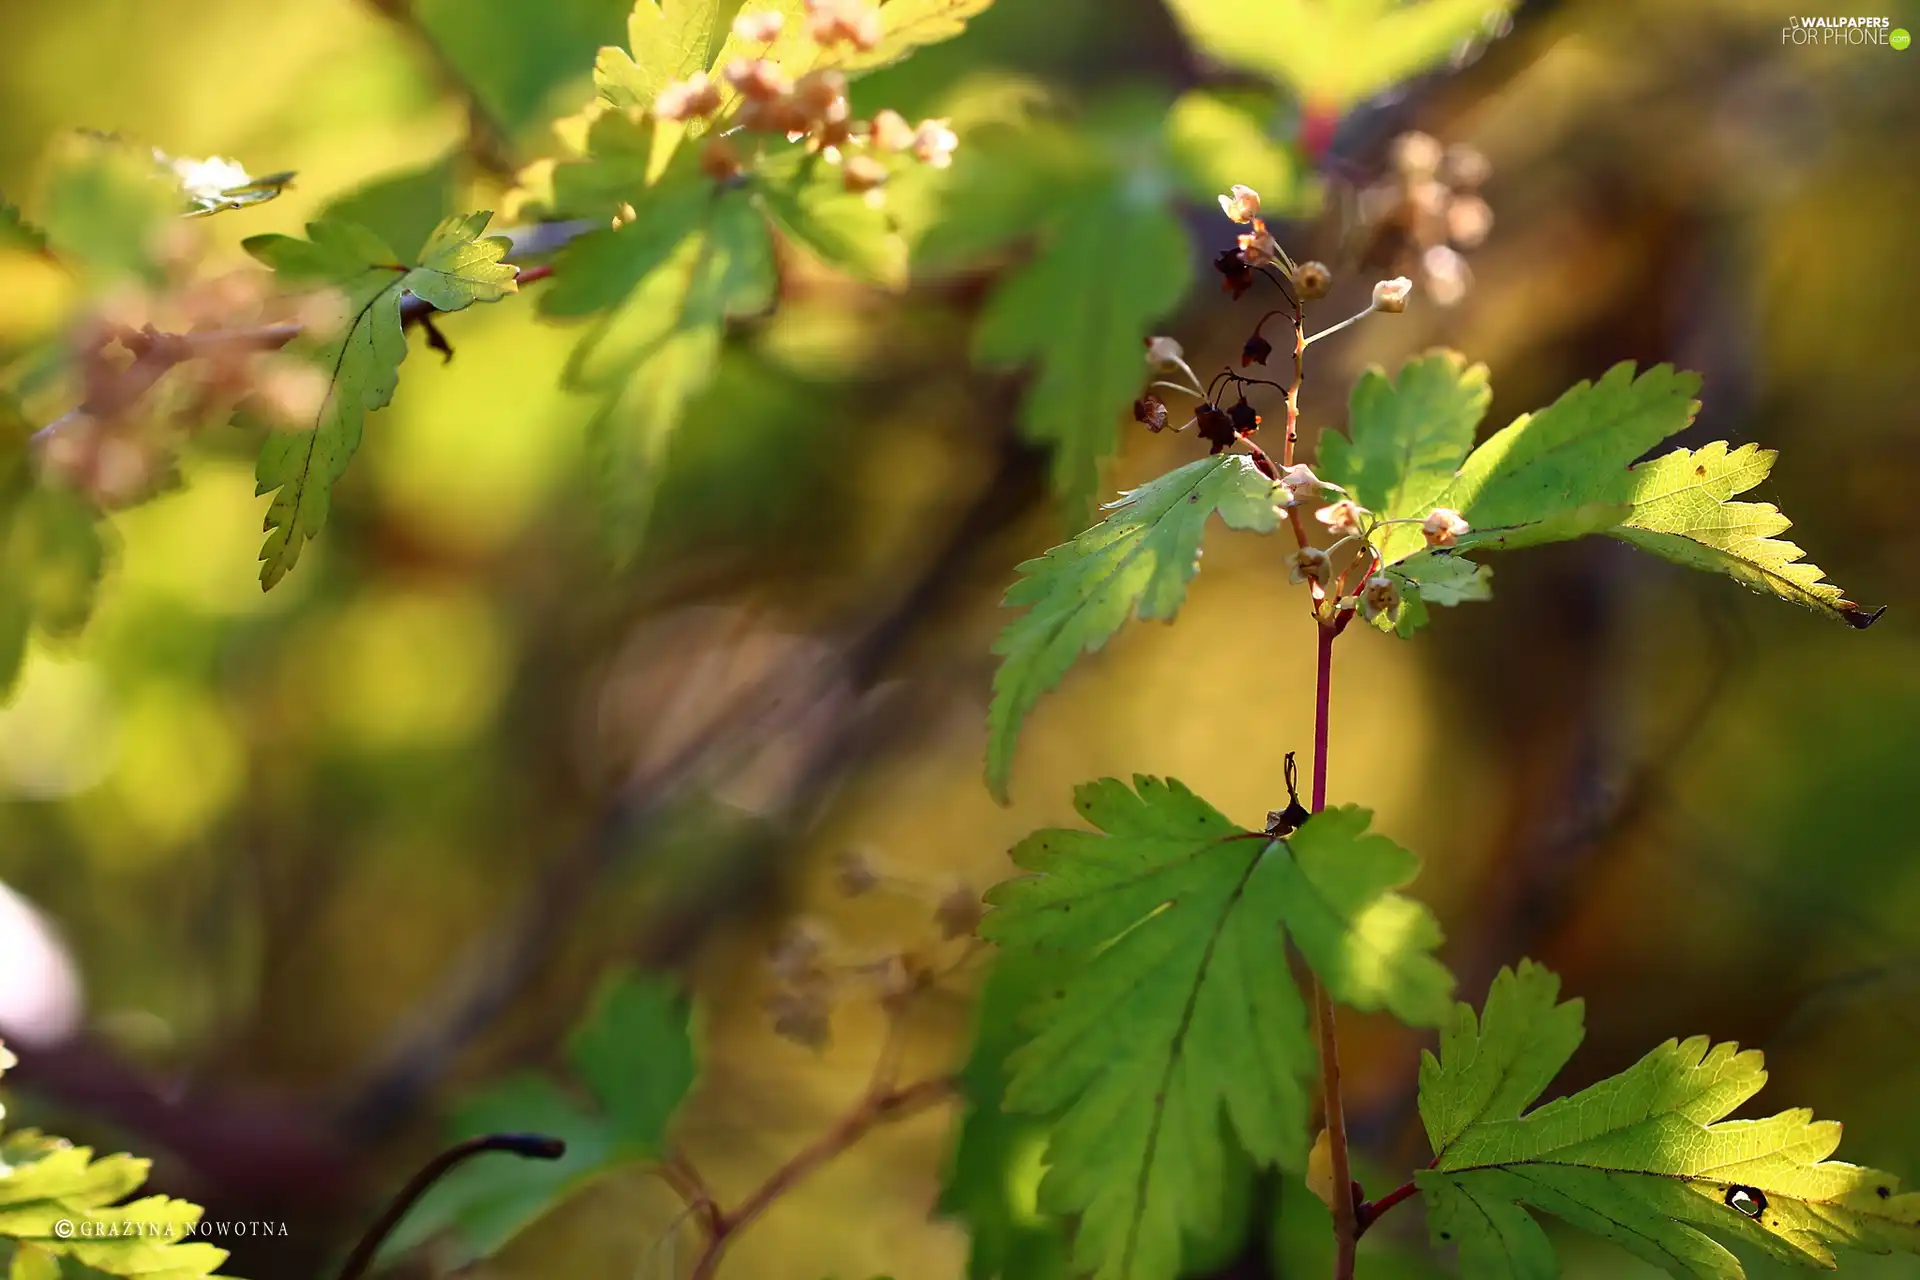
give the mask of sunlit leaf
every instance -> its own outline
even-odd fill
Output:
[[[1766,1080],[1761,1053],[1701,1037],[1667,1042],[1620,1074],[1525,1114],[1581,1040],[1579,1003],[1556,1005],[1558,979],[1535,965],[1497,979],[1481,1019],[1461,1005],[1436,1057],[1423,1053],[1420,1108],[1436,1155],[1433,1167],[1416,1175],[1436,1245],[1458,1245],[1464,1274],[1496,1280],[1549,1280],[1559,1272],[1551,1245],[1528,1210],[1543,1212],[1617,1243],[1672,1275],[1700,1280],[1738,1280],[1746,1271],[1722,1242],[1748,1246],[1786,1264],[1831,1268],[1836,1247],[1875,1253],[1920,1252],[1920,1194],[1899,1194],[1891,1175],[1828,1159],[1840,1141],[1840,1126],[1799,1109],[1752,1121],[1722,1119],[1758,1092]]]
[[[874,284],[897,288],[906,282],[908,249],[885,206],[869,203],[863,195],[847,191],[841,171],[817,156],[796,156],[781,163],[764,163],[755,177],[766,208],[780,229],[823,263]]]
[[[1352,388],[1346,434],[1327,429],[1319,439],[1317,472],[1322,479],[1343,486],[1357,502],[1386,519],[1425,516],[1473,448],[1474,434],[1492,399],[1485,365],[1469,365],[1457,352],[1435,351],[1407,362],[1391,381],[1377,367],[1366,370]],[[1382,539],[1383,551],[1389,556],[1402,545],[1423,546],[1417,530]]]
[[[1275,114],[1273,103],[1255,95],[1196,90],[1183,94],[1174,104],[1166,119],[1166,140],[1169,157],[1189,199],[1210,207],[1218,195],[1238,183],[1260,191],[1268,217],[1291,206],[1296,199],[1294,166],[1288,152],[1263,122]]]
[[[480,238],[491,214],[480,212],[447,219],[431,234],[413,262],[402,262],[373,234],[350,223],[313,223],[305,241],[276,235],[249,238],[243,246],[293,288],[332,290],[343,298],[345,317],[336,333],[302,344],[311,359],[329,375],[329,389],[310,427],[271,433],[263,444],[257,472],[260,493],[275,493],[265,522],[269,535],[261,553],[263,588],[271,588],[296,564],[305,541],[317,536],[326,522],[332,489],[359,445],[365,415],[390,401],[407,348],[400,317],[403,294],[411,294],[439,311],[453,311],[515,291],[515,268],[499,261],[510,246],[504,237]]]
[[[1191,43],[1210,58],[1225,65],[1265,76],[1310,102],[1342,110],[1446,59],[1465,41],[1483,34],[1513,6],[1510,0],[1169,0],[1169,5]]]
[[[767,221],[748,188],[719,189],[702,177],[684,180],[665,179],[636,209],[635,220],[615,230],[594,232],[572,243],[560,259],[555,286],[543,299],[543,307],[555,316],[605,312],[576,348],[566,372],[569,385],[601,395],[601,406],[590,425],[589,454],[600,495],[608,548],[618,561],[631,556],[640,543],[667,448],[689,402],[711,380],[729,320],[759,312],[771,305],[776,281]]]
[[[1231,528],[1270,533],[1278,524],[1273,483],[1244,455],[1225,454],[1192,462],[1123,495],[1100,524],[1018,567],[1023,577],[1007,590],[1003,604],[1028,610],[1004,628],[993,647],[1001,657],[989,713],[988,788],[1005,800],[1018,729],[1043,692],[1055,687],[1081,654],[1097,651],[1130,617],[1171,621],[1184,599],[1188,583],[1197,572],[1203,531],[1214,513]]]
[[[1031,956],[1048,967],[1047,987],[1024,1016],[1029,1038],[1012,1055],[1006,1107],[1052,1118],[1040,1207],[1075,1219],[1074,1264],[1100,1280],[1170,1280],[1180,1272],[1183,1236],[1217,1225],[1235,1142],[1258,1164],[1302,1168],[1315,1055],[1304,1002],[1289,976],[1285,939],[1290,937],[1337,1000],[1430,1026],[1447,1016],[1452,979],[1431,956],[1440,934],[1430,912],[1394,891],[1414,872],[1413,857],[1367,829],[1370,815],[1357,807],[1323,811],[1284,841],[1241,829],[1177,782],[1138,776],[1132,788],[1110,779],[1079,788],[1075,808],[1098,831],[1046,830],[1031,836],[1013,850],[1014,862],[1032,874],[995,886],[981,934],[1013,956]]]

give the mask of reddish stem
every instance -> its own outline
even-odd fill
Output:
[[[1329,995],[1316,975],[1311,988],[1322,1068],[1322,1101],[1329,1146],[1332,1186],[1336,1188],[1332,1208],[1336,1245],[1335,1280],[1353,1280],[1359,1227],[1354,1196],[1345,1192],[1352,1184],[1350,1154],[1345,1122],[1335,1012]],[[1319,624],[1318,631],[1312,794],[1311,808],[1316,812],[1325,809],[1330,715],[1332,648],[1346,621],[1344,617]]]
[[[1382,1216],[1396,1206],[1418,1193],[1417,1183],[1410,1180],[1377,1200],[1361,1205],[1357,1215],[1356,1234],[1363,1234]]]

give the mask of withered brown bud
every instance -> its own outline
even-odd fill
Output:
[[[1237,249],[1222,250],[1214,261],[1214,266],[1223,278],[1223,287],[1236,300],[1242,297],[1254,284],[1254,272],[1241,257]]]
[[[1135,421],[1145,424],[1150,431],[1157,433],[1165,429],[1168,422],[1168,408],[1159,396],[1148,392],[1133,403],[1133,416]]]
[[[984,915],[984,907],[978,893],[963,884],[956,886],[945,895],[935,909],[934,917],[941,930],[943,938],[954,939],[973,934]]]
[[[1250,433],[1258,429],[1262,420],[1244,396],[1228,410],[1228,418],[1235,431],[1242,434]]]
[[[1272,353],[1272,344],[1258,332],[1249,337],[1243,347],[1240,362],[1243,368],[1255,364],[1265,365]]]

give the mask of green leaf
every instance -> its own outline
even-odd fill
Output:
[[[840,170],[815,157],[796,153],[760,164],[755,181],[766,208],[779,228],[823,263],[865,281],[893,289],[905,285],[907,274],[907,245],[884,206],[870,205],[862,195],[847,191]]]
[[[33,629],[58,638],[78,631],[90,615],[106,555],[96,512],[75,491],[40,485],[28,460],[28,444],[31,428],[14,399],[0,391],[0,703],[8,699],[20,671]]]
[[[1054,488],[1072,504],[1086,504],[1098,488],[1098,463],[1116,450],[1119,424],[1143,383],[1142,340],[1156,322],[1175,308],[1190,283],[1189,240],[1181,222],[1156,199],[1131,198],[1102,184],[1061,209],[1048,240],[1032,261],[1003,280],[988,304],[975,337],[975,358],[991,367],[1038,363],[1038,373],[1024,400],[1020,422],[1027,437],[1052,448]]]
[[[155,255],[164,227],[179,213],[180,194],[171,177],[153,163],[152,156],[105,137],[77,133],[66,138],[54,150],[38,208],[47,246],[102,287],[132,278],[157,287],[164,275]]]
[[[1896,1182],[1884,1173],[1827,1159],[1840,1142],[1840,1126],[1798,1109],[1755,1121],[1721,1119],[1759,1091],[1766,1079],[1761,1053],[1701,1037],[1665,1043],[1624,1072],[1523,1115],[1571,1054],[1582,1034],[1579,1004],[1556,1005],[1558,979],[1535,965],[1497,979],[1480,1021],[1463,1005],[1444,1038],[1440,1056],[1423,1055],[1420,1106],[1436,1155],[1432,1169],[1417,1174],[1435,1243],[1459,1245],[1463,1273],[1495,1280],[1549,1280],[1559,1272],[1552,1248],[1528,1209],[1545,1212],[1615,1242],[1675,1276],[1709,1280],[1737,1280],[1746,1273],[1722,1241],[1750,1246],[1783,1263],[1832,1268],[1835,1247],[1879,1253],[1920,1251],[1920,1194],[1896,1194]]]
[[[487,1153],[462,1164],[428,1189],[380,1249],[382,1262],[394,1260],[432,1238],[447,1236],[453,1245],[453,1263],[460,1266],[494,1254],[575,1191],[614,1168],[614,1140],[604,1119],[583,1110],[547,1078],[529,1074],[512,1077],[460,1103],[448,1120],[448,1135],[455,1142],[499,1132],[538,1132],[563,1139],[568,1149],[557,1161],[520,1160],[504,1153]]]
[[[490,1256],[584,1185],[614,1170],[657,1161],[664,1152],[667,1128],[697,1075],[690,1002],[679,988],[659,977],[619,972],[604,981],[585,1018],[567,1039],[568,1062],[598,1103],[597,1111],[584,1110],[550,1079],[530,1074],[516,1076],[466,1100],[454,1113],[448,1130],[455,1141],[500,1132],[539,1132],[564,1139],[568,1150],[558,1161],[529,1161],[487,1154],[464,1164],[434,1185],[382,1248],[381,1257],[391,1261],[433,1237],[450,1234],[460,1246],[460,1263]]]
[[[1209,207],[1234,184],[1243,184],[1260,192],[1269,217],[1294,203],[1296,180],[1292,158],[1262,122],[1276,113],[1271,102],[1248,95],[1195,89],[1180,96],[1167,116],[1165,136],[1168,154],[1189,198]]]
[[[624,1159],[658,1159],[663,1152],[668,1125],[696,1078],[697,1068],[691,1025],[691,1001],[678,986],[661,977],[620,974],[605,982],[586,1021],[576,1028],[568,1042],[569,1062],[605,1107]]]
[[[1309,104],[1341,111],[1447,58],[1462,41],[1473,38],[1513,6],[1508,0],[1169,0],[1169,5],[1190,42],[1210,58],[1224,65],[1260,74],[1291,89]]]
[[[417,0],[415,7],[420,22],[444,56],[509,135],[546,120],[561,91],[582,77],[597,47],[617,39],[629,7],[627,0],[548,0],[536,5],[520,0]],[[417,237],[405,237],[399,242],[410,243]]]
[[[865,51],[851,50],[835,64],[850,74],[872,70],[898,62],[919,48],[951,39],[961,34],[969,21],[990,7],[994,0],[883,0],[880,10],[884,25],[882,39],[875,48]]]
[[[566,315],[610,308],[574,351],[565,376],[569,386],[599,393],[603,401],[589,428],[590,463],[600,486],[609,549],[618,561],[631,556],[640,543],[667,446],[689,402],[712,378],[729,320],[762,311],[772,303],[776,282],[771,242],[765,219],[746,188],[718,189],[702,178],[683,184],[667,178],[637,212],[635,221],[614,231],[592,233],[574,242],[560,260],[556,286],[542,302],[550,314]]]
[[[384,244],[420,244],[455,206],[459,188],[459,154],[456,150],[418,167],[396,171],[372,180],[335,197],[324,206],[315,221],[352,223],[373,232]]]
[[[1792,524],[1773,504],[1728,501],[1765,480],[1777,455],[1750,443],[1733,449],[1725,442],[1714,442],[1696,451],[1678,450],[1633,470],[1629,495],[1633,509],[1613,535],[1681,565],[1725,574],[1749,587],[1862,626],[1877,617],[1844,598],[1839,588],[1823,580],[1823,570],[1803,561],[1800,547],[1775,537]]]
[[[1365,371],[1354,385],[1350,398],[1348,434],[1324,431],[1319,442],[1319,478],[1343,486],[1363,506],[1388,520],[1426,515],[1472,449],[1475,432],[1492,399],[1485,365],[1468,365],[1459,353],[1439,350],[1407,362],[1392,381],[1376,366]],[[1423,546],[1416,531],[1411,542]]]
[[[1192,462],[1121,496],[1105,520],[1070,541],[1018,566],[1023,577],[1007,591],[1002,604],[1029,610],[1002,629],[993,649],[1003,660],[997,672],[989,715],[988,787],[1004,803],[1020,724],[1043,693],[1056,686],[1080,655],[1097,651],[1133,615],[1147,621],[1173,619],[1198,568],[1201,540],[1207,520],[1215,513],[1231,528],[1270,533],[1278,524],[1272,484],[1246,456],[1225,454]]]
[[[1389,397],[1382,379],[1356,389],[1352,445],[1329,433],[1322,445],[1323,477],[1356,489],[1361,501],[1391,519],[1419,518],[1438,506],[1460,511],[1473,527],[1456,549],[1511,549],[1605,532],[1690,567],[1725,573],[1743,584],[1862,627],[1876,618],[1842,595],[1795,545],[1775,538],[1791,523],[1771,505],[1728,501],[1766,478],[1775,455],[1749,444],[1733,450],[1724,441],[1634,464],[1656,445],[1692,424],[1700,379],[1662,364],[1635,378],[1634,365],[1623,362],[1596,382],[1580,382],[1543,410],[1519,418],[1473,450],[1443,487],[1434,487],[1468,425],[1465,395],[1450,402],[1455,412],[1420,412],[1397,386]],[[1377,540],[1384,563],[1392,566],[1422,551],[1425,539],[1413,524],[1386,527]],[[1425,440],[1426,445],[1405,445],[1406,467],[1395,460],[1394,440]],[[1378,402],[1363,424],[1359,408],[1364,398]],[[1425,361],[1458,361],[1442,353]]]
[[[242,245],[292,287],[333,289],[345,300],[345,320],[337,332],[322,340],[302,343],[302,349],[329,377],[329,388],[311,428],[273,432],[263,444],[257,470],[259,493],[275,492],[266,520],[268,537],[261,553],[263,589],[270,589],[296,564],[305,541],[317,537],[327,518],[332,490],[359,444],[365,415],[390,402],[407,348],[401,324],[401,298],[408,292],[440,311],[457,311],[472,303],[493,301],[515,290],[515,268],[500,261],[511,244],[504,238],[479,238],[491,215],[484,211],[446,219],[432,232],[413,264],[402,263],[374,234],[351,223],[310,223],[306,242],[277,234],[250,238]]]
[[[1485,601],[1492,598],[1490,568],[1451,553],[1428,551],[1385,570],[1399,585],[1402,603],[1397,612],[1377,614],[1371,621],[1376,628],[1406,637],[1429,622],[1428,605],[1450,607],[1470,601]]]
[[[47,248],[46,232],[24,217],[19,207],[0,197],[0,250],[10,250],[38,254]]]
[[[1180,1271],[1182,1237],[1217,1228],[1232,1158],[1227,1132],[1256,1163],[1298,1169],[1304,1164],[1315,1056],[1304,1003],[1288,976],[1284,937],[1291,937],[1335,998],[1362,1008],[1386,1008],[1415,1023],[1435,1024],[1448,1014],[1451,979],[1429,953],[1440,937],[1429,912],[1392,891],[1412,873],[1412,857],[1383,837],[1368,834],[1366,810],[1324,810],[1285,841],[1241,829],[1178,783],[1139,776],[1132,788],[1110,779],[1079,788],[1075,809],[1099,831],[1047,830],[1017,845],[1012,859],[1033,874],[995,886],[981,934],[1012,956],[1033,956],[1055,976],[1023,1020],[1032,1037],[1012,1054],[1006,1108],[1054,1117],[1040,1207],[1079,1219],[1073,1261],[1100,1280],[1169,1280]]]

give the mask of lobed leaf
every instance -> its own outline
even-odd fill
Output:
[[[1080,655],[1097,651],[1130,617],[1171,621],[1185,597],[1187,584],[1198,571],[1201,538],[1209,518],[1217,513],[1229,528],[1270,533],[1278,524],[1272,484],[1246,456],[1225,454],[1193,462],[1122,495],[1105,521],[1017,568],[1024,577],[1008,589],[1002,604],[1029,610],[1004,628],[993,647],[1003,660],[996,674],[989,716],[988,787],[1004,803],[1020,724],[1043,693],[1056,686]]]
[[[300,344],[304,351],[328,376],[328,390],[309,428],[272,432],[263,443],[257,469],[258,493],[274,493],[265,522],[268,537],[260,555],[262,589],[270,589],[296,565],[304,543],[318,536],[329,514],[331,493],[359,445],[365,416],[390,402],[407,349],[401,321],[402,298],[410,293],[439,311],[454,311],[515,292],[515,268],[501,261],[511,243],[503,237],[479,238],[492,215],[484,211],[447,218],[431,233],[412,264],[401,262],[375,234],[349,222],[310,223],[306,241],[274,234],[249,238],[242,245],[292,287],[331,290],[343,299],[345,316],[336,333]]]
[[[1319,477],[1344,487],[1361,505],[1389,520],[1424,516],[1453,481],[1455,473],[1472,449],[1475,432],[1492,398],[1485,365],[1471,365],[1457,352],[1438,350],[1407,362],[1390,381],[1377,366],[1364,371],[1351,392],[1347,436],[1328,429],[1318,442]],[[1424,544],[1416,530],[1396,534],[1399,541],[1417,547]]]
[[[1137,777],[1132,788],[1110,778],[1078,789],[1075,808],[1097,831],[1042,830],[1015,847],[1013,861],[1031,873],[990,890],[982,934],[1017,962],[1029,957],[1049,975],[1047,987],[1022,1017],[1029,1036],[1008,1058],[1007,1110],[1053,1117],[1039,1207],[1079,1221],[1073,1248],[1076,1267],[1103,1280],[1170,1280],[1180,1270],[1182,1238],[1216,1228],[1236,1142],[1256,1163],[1298,1170],[1304,1165],[1315,1053],[1301,996],[1289,979],[1284,938],[1291,936],[1337,1000],[1431,1024],[1447,1015],[1451,980],[1430,954],[1439,932],[1426,909],[1393,892],[1412,872],[1412,856],[1367,829],[1369,814],[1354,807],[1324,811],[1285,841],[1241,829],[1176,781]]]
[[[1896,1182],[1884,1173],[1828,1159],[1839,1143],[1840,1126],[1798,1109],[1755,1121],[1722,1119],[1760,1090],[1766,1078],[1760,1053],[1701,1037],[1667,1042],[1620,1074],[1524,1114],[1582,1038],[1579,1003],[1557,1004],[1558,980],[1543,968],[1525,964],[1497,978],[1480,1020],[1462,1005],[1443,1040],[1440,1056],[1422,1055],[1420,1109],[1436,1154],[1432,1168],[1417,1175],[1436,1244],[1458,1244],[1467,1274],[1515,1280],[1550,1280],[1558,1271],[1556,1259],[1530,1208],[1614,1241],[1670,1274],[1700,1280],[1739,1280],[1746,1272],[1722,1241],[1749,1245],[1784,1263],[1832,1268],[1835,1247],[1880,1253],[1920,1251],[1920,1194],[1896,1194]]]

